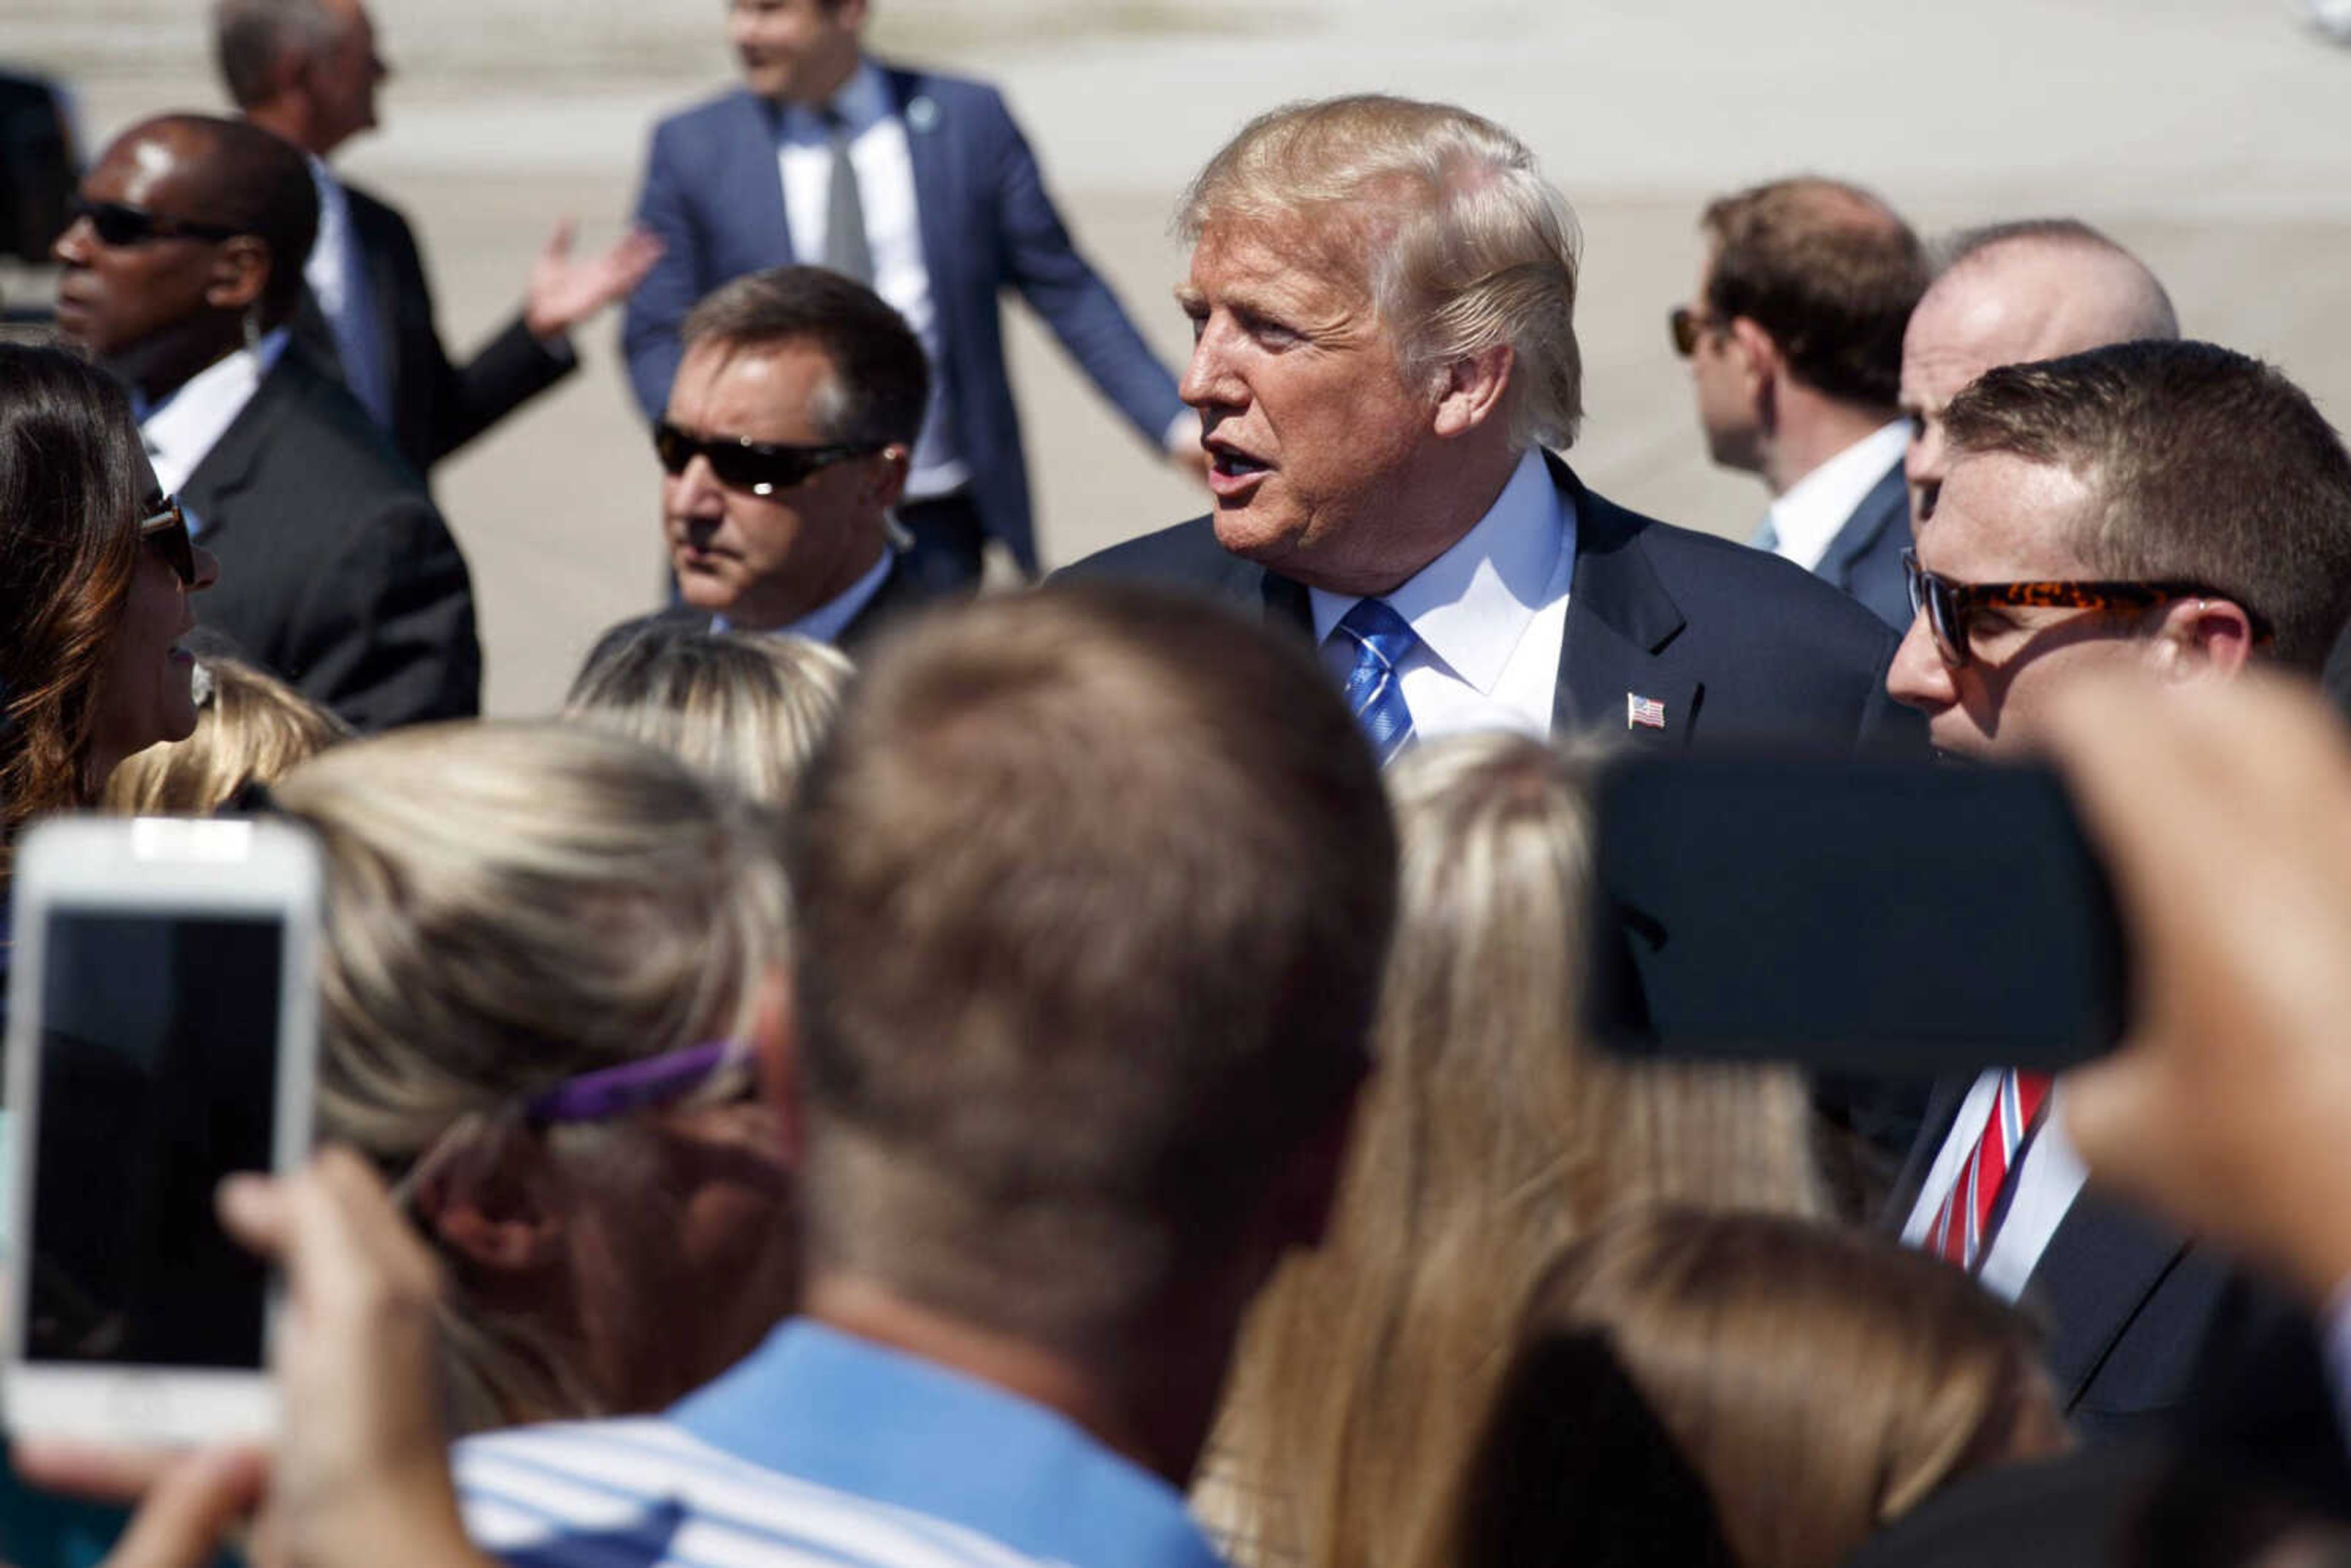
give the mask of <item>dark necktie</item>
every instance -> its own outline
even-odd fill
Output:
[[[832,157],[823,261],[826,267],[870,287],[873,280],[873,263],[866,232],[861,194],[851,154],[852,131],[847,120],[830,106],[820,115]]]
[[[1415,725],[1401,691],[1398,667],[1416,642],[1416,635],[1403,617],[1383,600],[1365,598],[1351,609],[1336,628],[1336,633],[1351,642],[1355,653],[1345,687],[1346,699],[1366,734],[1380,762],[1385,764],[1413,742]]]

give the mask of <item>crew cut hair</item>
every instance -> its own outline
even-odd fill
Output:
[[[1188,244],[1218,223],[1304,230],[1326,266],[1364,279],[1379,317],[1391,331],[1407,383],[1430,384],[1452,363],[1501,345],[1513,351],[1507,403],[1516,445],[1571,446],[1583,413],[1581,353],[1573,326],[1581,235],[1566,199],[1542,177],[1531,151],[1504,128],[1458,107],[1382,95],[1362,95],[1290,104],[1256,118],[1213,156],[1179,201],[1174,229]]]
[[[1227,1268],[1280,1171],[1337,1124],[1369,1066],[1368,1033],[1395,901],[1395,839],[1374,759],[1311,653],[1223,612],[1141,590],[1086,585],[998,599],[916,620],[873,655],[804,777],[786,829],[787,863],[802,925],[794,962],[808,1151],[802,1169],[810,1267],[856,1275],[962,1321],[1064,1350],[1135,1349],[1125,1338],[1192,1275]]]
[[[2003,453],[2074,472],[2096,496],[2071,546],[2102,577],[2201,583],[2266,620],[2275,633],[2272,657],[2286,666],[2315,673],[2351,612],[2351,453],[2308,397],[2272,366],[2212,344],[2186,340],[2125,342],[2053,361],[1993,369],[1955,397],[1944,417],[1954,456]]]
[[[316,0],[219,0],[213,9],[213,39],[216,64],[232,100],[243,110],[269,100],[275,89],[277,61],[289,51],[298,51],[306,58],[315,57],[335,42],[342,25]]]
[[[900,314],[866,286],[821,267],[796,266],[765,269],[733,279],[704,298],[687,316],[681,332],[687,351],[707,341],[737,353],[774,350],[791,343],[809,343],[823,354],[832,372],[810,413],[829,442],[912,446],[920,432],[929,392],[930,371],[921,344]]]
[[[1873,193],[1850,184],[1807,175],[1764,183],[1716,200],[1703,213],[1700,226],[1714,246],[1704,304],[1718,322],[1746,317],[1769,334],[1797,380],[1831,398],[1891,412],[1898,399],[1903,337],[1907,319],[1929,281],[1924,247],[1908,225]]]

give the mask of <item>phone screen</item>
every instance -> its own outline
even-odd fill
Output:
[[[26,1361],[256,1369],[263,1364],[266,1270],[224,1233],[214,1213],[214,1189],[225,1174],[271,1168],[285,931],[277,919],[51,907],[45,934],[34,1189],[26,1246],[31,1267],[25,1344]]]

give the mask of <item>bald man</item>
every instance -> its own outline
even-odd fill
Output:
[[[192,529],[220,563],[219,583],[198,601],[201,619],[248,656],[362,729],[476,713],[481,666],[468,575],[456,546],[417,477],[344,385],[289,344],[287,323],[304,296],[302,267],[318,226],[317,198],[304,158],[285,141],[241,121],[170,114],[135,125],[110,146],[80,183],[74,220],[57,240],[59,329],[127,383],[160,485],[181,498]]]
[[[1905,463],[1915,527],[1932,517],[1947,465],[1942,423],[1944,410],[1959,391],[1993,367],[2058,358],[2120,342],[2179,337],[2173,305],[2159,281],[2138,258],[2089,225],[2067,217],[2008,223],[1965,232],[1949,244],[1942,269],[1911,314],[1901,353],[1900,407],[1911,428]]]
[[[1841,588],[1898,629],[1910,620],[1900,555],[1910,544],[1909,510],[1901,473],[1907,430],[1896,409],[1905,325],[1928,280],[1924,251],[1910,227],[1885,202],[1860,187],[1813,176],[1775,181],[1718,199],[1702,214],[1708,249],[1693,302],[1671,314],[1674,346],[1688,361],[1702,428],[1716,463],[1758,475],[1773,498],[1754,542]]]

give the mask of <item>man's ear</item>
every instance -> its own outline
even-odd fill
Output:
[[[238,235],[222,243],[213,265],[204,297],[206,303],[217,309],[240,314],[251,308],[267,287],[273,263],[266,243],[255,235]]]
[[[1515,362],[1514,350],[1507,344],[1499,344],[1453,361],[1447,369],[1434,413],[1434,433],[1440,437],[1450,438],[1467,434],[1497,415],[1509,387]]]
[[[543,1146],[527,1127],[500,1123],[466,1136],[464,1144],[434,1158],[413,1191],[412,1201],[420,1227],[475,1270],[507,1276],[539,1273],[556,1263],[564,1248],[563,1224],[551,1197]]]
[[[873,505],[884,508],[896,506],[904,497],[911,468],[911,453],[904,444],[893,444],[886,446],[867,465]]]
[[[2166,606],[2149,653],[2149,664],[2165,680],[2179,682],[2233,678],[2242,672],[2251,660],[2258,641],[2250,615],[2241,605],[2224,598],[2183,598]]]
[[[1775,341],[1762,326],[1748,317],[1734,317],[1724,329],[1727,340],[1738,351],[1742,374],[1750,396],[1761,396],[1785,369],[1785,360]]]
[[[804,1150],[804,1127],[797,1061],[797,1044],[792,1009],[792,990],[789,969],[779,965],[767,971],[753,1026],[754,1058],[759,1098],[774,1116],[782,1142],[781,1155],[788,1166],[798,1166]]]

